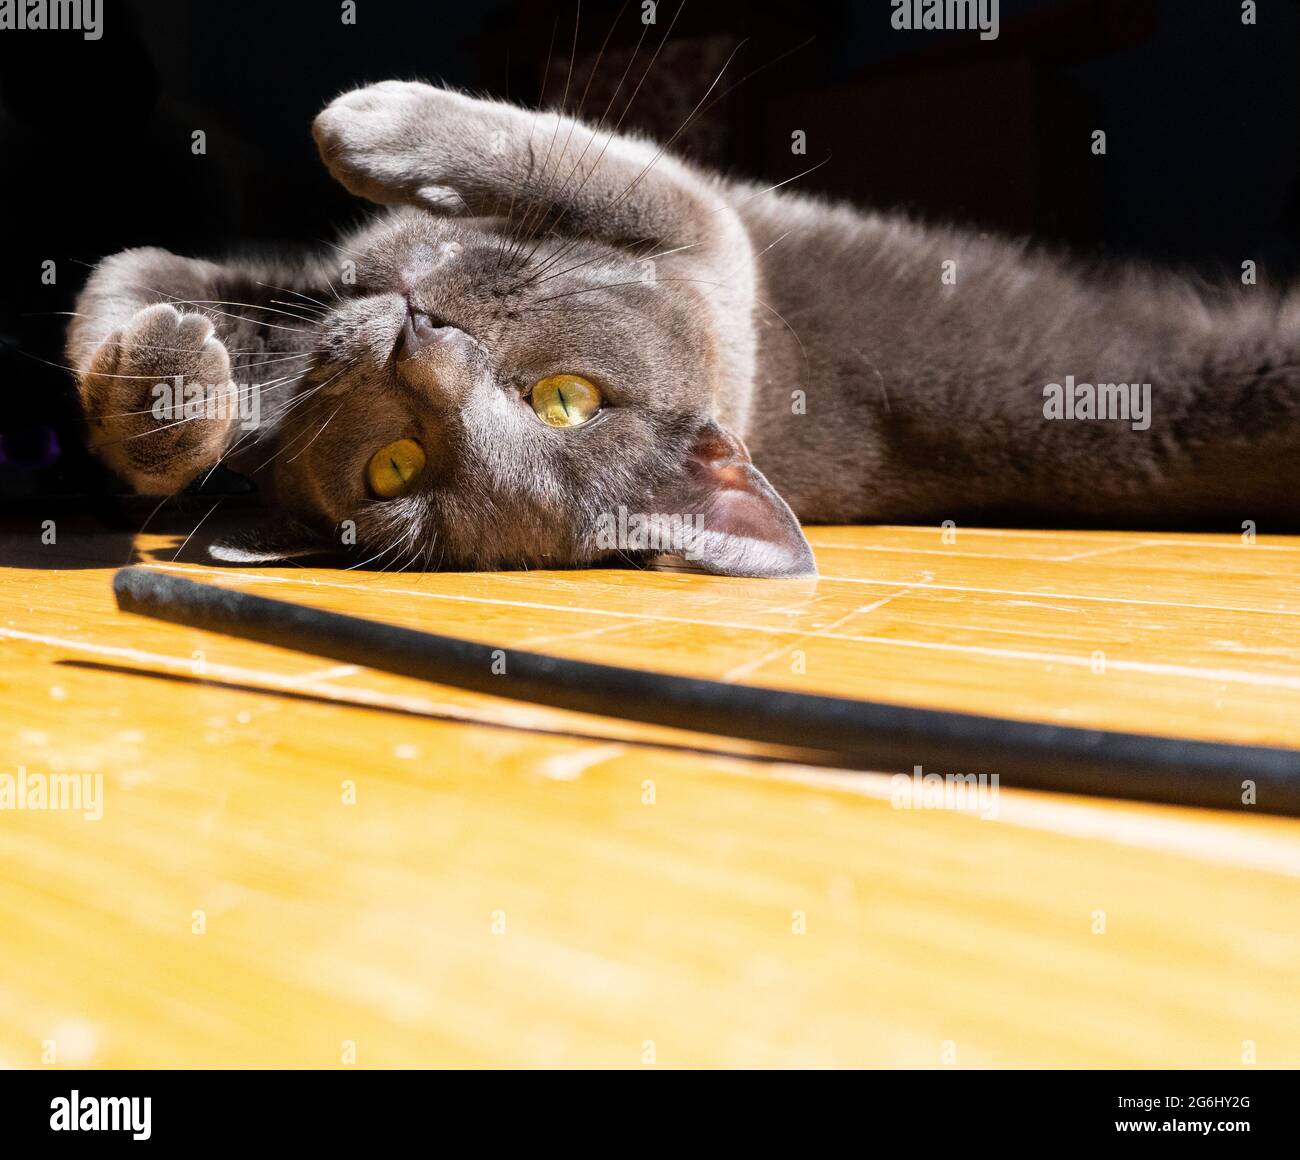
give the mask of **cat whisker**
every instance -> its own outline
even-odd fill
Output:
[[[612,130],[610,130],[600,151],[584,179],[575,192],[575,194],[585,188],[586,183],[597,170],[610,144],[614,139],[628,113],[631,109],[637,96],[653,68],[664,46],[668,42],[678,18],[685,7],[685,0],[681,1],[672,18],[646,68],[629,98]],[[566,246],[560,247],[559,253],[567,252],[578,244],[578,239],[574,239]],[[653,165],[658,156],[657,154],[647,166]],[[644,36],[648,26],[643,28],[642,38]],[[564,216],[564,211],[562,211],[557,221]],[[688,114],[687,124],[691,116]],[[617,199],[611,206],[617,204]],[[534,254],[537,248],[534,247]],[[569,204],[573,204],[571,199]],[[556,223],[552,223],[552,228]],[[724,63],[724,71],[726,66]]]
[[[343,406],[343,402],[340,402],[303,448],[285,462],[293,462],[309,449],[319,436],[325,429]],[[273,455],[254,470],[253,474],[256,475],[266,468],[270,462],[277,458],[293,444],[278,449]],[[301,433],[294,442],[301,438]]]
[[[793,226],[792,229],[787,231],[779,236],[760,251],[753,255],[753,260],[755,261],[767,253],[786,238],[793,232]],[[731,274],[724,276],[724,283],[734,276],[738,271],[733,271]]]
[[[581,116],[597,72],[614,29],[626,10],[628,1],[625,0],[609,26],[587,78],[586,84],[576,110],[570,114],[566,113],[567,97],[562,103],[561,116],[568,115],[570,119],[568,134],[557,161],[556,173],[558,177],[559,168],[572,140],[574,130],[581,122]],[[594,139],[594,135],[589,137],[581,153],[560,185],[559,195],[567,193],[571,179],[578,169],[582,160]],[[545,200],[553,203],[556,195],[548,188]],[[541,244],[539,239],[528,256],[528,261],[536,251],[537,245]],[[642,38],[649,26],[643,24]],[[574,56],[576,60],[576,28]],[[570,61],[570,72],[575,61]]]
[[[338,413],[346,401],[345,398],[333,411],[304,447],[286,462],[294,462],[310,447]],[[331,383],[341,375],[355,366],[360,360],[359,356],[347,363],[327,379],[313,388],[304,397],[310,397]],[[301,438],[300,433],[291,444],[278,448],[273,455],[255,470],[254,474],[259,472]],[[296,404],[302,400],[295,400]]]
[[[810,359],[804,343],[792,325],[781,312],[756,293],[752,293],[753,300],[759,305],[770,312],[784,325],[796,342],[800,349],[806,372],[810,366]],[[675,281],[685,281],[726,289],[728,283],[704,279],[674,277],[666,280]]]
[[[714,214],[726,209],[735,209],[758,197],[782,187],[810,174],[820,168],[831,160],[829,153],[822,161],[790,177],[755,192],[736,202],[728,202],[709,212]]]
[[[610,204],[608,208],[612,210],[636,188],[660,158],[662,158],[673,143],[686,129],[698,114],[705,100],[718,84],[738,52],[749,42],[746,37],[732,50],[713,81],[700,100],[687,116],[680,127],[662,144],[640,172],[632,180],[628,185]]]
[[[136,561],[136,544],[139,538],[143,536],[158,513],[170,500],[174,499],[175,495],[164,495],[150,512],[132,539],[124,565],[130,565]]]
[[[202,517],[187,536],[175,553],[172,558],[172,562],[176,561],[194,536],[206,521],[217,509],[223,502],[225,497],[220,497],[203,517]]]
[[[329,307],[327,303],[294,289],[275,285],[258,281],[257,285],[270,289],[291,294],[299,298],[301,298],[322,308],[323,310],[328,311]]]
[[[686,4],[686,0],[681,0],[655,51],[631,94],[611,132],[617,133],[633,104],[645,81],[649,76],[663,48],[667,43]]]
[[[246,443],[254,439],[259,432],[256,428],[251,428],[240,435],[220,456],[209,472],[213,470],[239,451]],[[291,399],[281,410],[276,419],[277,424],[282,422],[291,410],[295,409],[312,396],[321,388],[319,386],[310,389]],[[292,385],[300,381],[305,371],[291,378],[289,382],[281,385]]]
[[[140,438],[156,434],[181,425],[185,423],[207,418],[205,414],[199,413],[141,432],[119,438],[91,444],[92,448],[97,450],[106,447],[119,445]],[[149,408],[142,410],[93,416],[98,420],[122,418],[151,413],[154,409]],[[241,398],[251,393],[251,384],[245,388],[236,383],[237,391]],[[289,385],[292,380],[267,387],[261,387],[263,391],[274,389],[278,386]]]
[[[643,23],[642,32],[615,89],[609,99],[599,121],[570,172],[563,191],[569,195],[569,204],[583,188],[597,170],[613,136],[627,114],[640,88],[654,64],[663,45],[671,34],[673,26],[686,1],[682,0],[660,43],[646,69],[623,110],[615,127],[611,130],[594,162],[576,189],[569,193],[568,182],[577,171],[591,144],[601,133],[616,99],[639,54],[650,26]],[[541,243],[541,238],[528,254],[527,260],[531,261]],[[556,221],[552,223],[549,232],[553,232],[558,222],[565,214],[563,210]],[[588,84],[594,79],[595,67],[594,65]],[[616,20],[621,17],[624,9],[620,9],[619,15]],[[611,34],[614,29],[611,24]],[[605,40],[609,39],[608,33]],[[602,45],[602,56],[604,49]]]
[[[816,41],[816,36],[812,35],[800,43],[781,53],[779,55],[750,71],[720,93],[703,108],[702,113],[706,113],[718,103],[741,85],[759,73],[800,51]]]
[[[243,432],[226,447],[218,458],[204,474],[205,478],[214,472],[231,457],[237,453],[244,445],[254,439],[257,433],[256,429],[250,429]]]
[[[205,417],[201,415],[193,415],[144,431],[114,439],[90,443],[89,446],[94,450],[100,450],[106,447],[117,446],[144,437],[155,435],[162,432]]]
[[[241,398],[251,394],[254,386],[263,394],[300,380],[305,370],[295,376],[285,376],[260,384],[243,384],[235,382],[237,392]],[[108,419],[125,418],[140,415],[153,413],[154,407],[148,407],[139,410],[123,412],[105,413],[96,413],[95,418],[101,421]],[[147,378],[152,376],[111,376],[115,377],[143,377]],[[164,378],[160,376],[157,381],[163,382]]]
[[[542,86],[539,98],[539,110],[544,107],[546,90],[549,79],[550,67],[553,54],[554,44],[560,18],[557,12],[553,27],[542,77]],[[501,243],[498,249],[498,262],[495,268],[499,270],[507,242],[512,242],[511,225],[516,197],[516,190],[512,187],[510,200],[504,229],[501,236]],[[531,154],[533,134],[536,128],[537,118],[533,118],[530,123],[529,150]]]
[[[98,450],[105,447],[114,446],[147,436],[155,435],[163,431],[179,426],[184,423],[195,421],[208,417],[201,413],[182,418],[182,419],[127,436],[124,436],[118,439],[108,440],[91,444],[92,449]],[[349,364],[325,382],[314,388],[303,397],[307,397],[337,377],[357,361],[353,359],[353,363]],[[292,401],[289,405],[290,408],[295,404],[301,401],[301,397]],[[142,412],[130,412],[122,414],[126,415],[144,413]],[[302,376],[292,376],[289,381],[293,381]],[[106,418],[117,417],[119,416],[105,416]],[[280,383],[281,387],[288,383]]]
[[[542,285],[552,279],[585,267],[599,261],[607,260],[606,254],[597,254],[592,257],[560,270],[552,270],[539,277],[545,269],[545,264],[539,268],[538,274],[517,284],[516,290],[535,284]],[[655,254],[641,255],[632,255],[634,261],[649,261],[699,246],[703,242],[694,242]]]
[[[268,309],[254,304],[240,303],[225,303],[221,300],[195,300],[182,298],[138,282],[123,281],[123,285],[131,286],[168,300],[170,305],[197,305],[204,304],[250,306],[254,309]],[[257,326],[284,330],[299,334],[312,335],[314,331],[268,322],[256,322]],[[210,308],[210,313],[232,318],[238,321],[254,321],[242,316]]]
[[[395,540],[379,552],[356,564],[350,565],[343,569],[345,571],[358,570],[362,568],[385,555],[401,544],[401,540]]]
[[[68,372],[76,378],[81,378],[85,372],[67,364],[43,358],[12,344],[3,344],[5,348],[31,360],[53,368]],[[161,381],[176,376],[152,375],[135,375],[101,372],[96,372],[95,377],[131,380],[148,380]],[[192,353],[188,349],[151,346],[149,350],[167,353]],[[72,345],[98,347],[104,345],[100,339],[82,339]],[[283,357],[290,358],[306,357],[321,352],[315,349]],[[229,354],[241,353],[227,350]],[[266,362],[281,361],[276,358]]]
[[[709,94],[717,84],[735,56],[748,41],[742,40],[731,53],[714,81],[701,99],[684,120],[682,124],[675,133],[670,136],[658,150],[644,168],[614,200],[610,204],[608,208],[611,209],[618,205],[621,200],[631,192],[640,181],[663,155],[672,144],[691,123],[695,118],[708,110],[725,96],[736,88],[751,76],[765,68],[769,67],[790,54],[804,47],[815,38],[811,38],[805,41],[756,69],[730,86],[715,98],[706,104],[704,103],[707,99]],[[574,239],[564,246],[561,246],[546,262],[553,263],[557,257],[575,248],[580,239]],[[829,156],[821,162],[785,181],[777,183],[772,188],[776,188],[789,182],[795,180],[799,177],[812,172],[830,160]],[[711,212],[719,212],[725,208],[732,208],[728,205],[723,205]],[[589,178],[594,169],[587,174]],[[614,131],[617,132],[618,126],[617,124]],[[600,157],[597,157],[597,164],[599,163]],[[681,249],[690,247],[678,247]],[[675,14],[674,21],[677,19]],[[669,30],[671,33],[671,24]],[[629,109],[631,103],[629,100]],[[622,117],[619,123],[621,125]],[[563,213],[559,216],[562,217]]]
[[[311,358],[319,354],[326,353],[324,348],[311,348],[307,350],[291,354],[274,356],[252,362],[239,364],[239,369],[245,371],[296,359]],[[232,355],[251,353],[246,351],[227,351]]]
[[[318,324],[323,319],[328,317],[328,309],[317,309],[308,305],[279,299],[270,299],[269,302],[280,306],[293,307],[295,311],[305,311],[310,313],[292,313],[292,315],[312,324]]]
[[[174,301],[185,305],[204,306],[210,307],[224,305],[263,311],[293,317],[315,324],[315,319],[309,319],[267,306],[256,304],[218,300],[179,299],[169,295]],[[279,329],[301,334],[313,334],[312,330],[252,319],[241,315],[219,310],[213,310],[214,313],[240,321],[249,321],[260,327]]]
[[[409,545],[410,549],[409,553],[401,552],[378,569],[378,578],[389,571],[400,559],[402,563],[396,570],[401,571],[413,561],[418,560],[422,552],[427,551],[427,545],[420,544],[420,534],[425,522],[421,519],[408,519],[404,521],[391,518],[386,520],[386,526],[376,533],[377,538],[391,531],[391,538],[383,549],[360,563],[350,566],[347,570],[356,570],[386,556],[390,553]]]
[[[561,298],[569,297],[605,289],[611,289],[630,286],[644,286],[648,284],[642,279],[636,279],[612,283],[604,283],[589,287],[568,291],[538,299],[530,305],[538,305]]]
[[[408,565],[419,557],[420,548],[417,541],[418,537],[417,525],[413,523],[405,538],[396,542],[411,544],[411,550],[402,556],[402,562],[393,570],[399,573],[405,570]],[[381,574],[388,572],[397,558],[395,556],[394,561],[387,563],[380,570]]]
[[[352,250],[337,243],[321,238],[316,238],[315,240],[341,253],[345,253],[354,258],[360,259],[364,256],[356,251]]]
[[[539,176],[535,188],[539,188],[544,177],[564,120],[562,110],[567,104],[576,56],[581,16],[581,0],[579,0],[576,7],[570,59],[566,75],[565,87],[558,108],[554,130],[539,172]],[[520,228],[532,229],[541,219],[539,215],[545,213],[546,202],[544,198],[535,198],[533,204],[527,211]],[[573,129],[570,123],[570,135]],[[546,187],[550,188],[549,180]],[[557,158],[557,173],[559,162]]]

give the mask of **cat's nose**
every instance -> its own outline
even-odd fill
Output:
[[[411,310],[405,323],[396,361],[397,374],[409,385],[430,393],[449,403],[460,403],[482,374],[483,351],[479,343],[467,333],[417,310]]]
[[[405,358],[411,358],[430,345],[448,341],[461,332],[424,312],[412,309],[408,313],[403,331],[401,355]]]

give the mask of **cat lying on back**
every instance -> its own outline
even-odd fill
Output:
[[[326,552],[354,542],[380,567],[555,567],[646,555],[607,539],[613,513],[667,513],[699,521],[687,556],[712,573],[760,576],[810,575],[815,565],[796,518],[813,522],[928,522],[1006,510],[1113,523],[1292,518],[1300,427],[1300,295],[1280,300],[1255,287],[1219,297],[1134,272],[1098,285],[1024,246],[737,184],[693,169],[650,144],[562,118],[415,83],[385,82],[338,97],[314,122],[322,159],[349,191],[390,208],[334,249],[290,263],[240,259],[222,264],[138,248],[103,260],[83,291],[67,346],[95,447],[138,492],[174,493],[220,461],[256,477],[276,519],[211,551],[220,559],[251,562]],[[1079,384],[1133,384],[1133,417],[1107,419],[1098,401],[1056,398]],[[256,390],[261,423],[246,431],[234,402]],[[176,384],[198,389],[207,406],[186,412]]]

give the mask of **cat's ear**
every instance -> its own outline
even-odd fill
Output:
[[[215,560],[229,564],[271,564],[292,559],[336,553],[339,548],[318,531],[298,522],[284,518],[268,518],[213,542],[208,547],[208,554]]]
[[[742,441],[710,420],[697,434],[680,475],[654,498],[654,511],[691,520],[688,546],[674,556],[707,572],[721,575],[759,577],[803,577],[817,575],[813,554],[793,512],[753,463]]]

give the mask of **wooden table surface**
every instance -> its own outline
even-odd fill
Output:
[[[300,568],[230,570],[173,560],[181,537],[116,538],[64,529],[46,546],[37,523],[10,526],[0,542],[0,777],[102,774],[102,812],[0,809],[0,1066],[618,1066],[1300,1066],[1300,821],[1001,790],[990,813],[893,808],[890,778],[776,761],[753,746],[504,702],[118,613],[110,592],[111,570],[131,553],[155,566],[277,597],[520,648],[722,679],[1031,719],[1300,747],[1300,539],[995,530],[876,527],[810,529],[823,576],[801,583],[626,571],[421,575]]]

